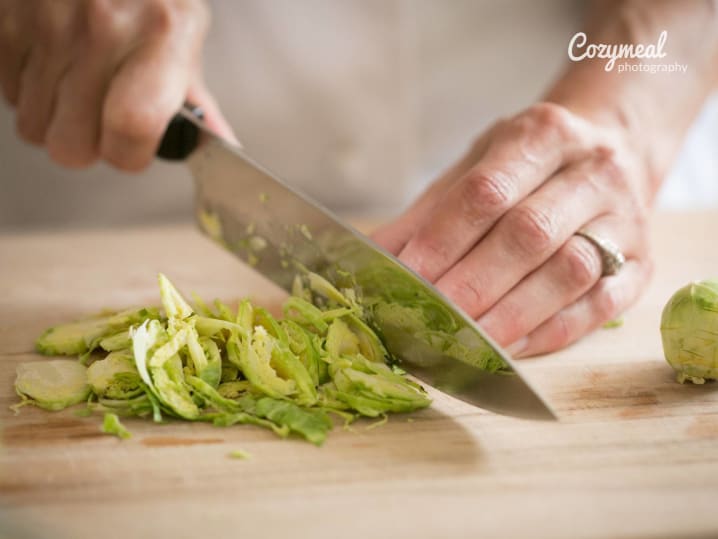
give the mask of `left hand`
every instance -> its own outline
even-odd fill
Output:
[[[467,155],[445,173],[406,213],[374,234],[374,239],[435,285],[483,327],[498,342],[519,357],[555,351],[619,315],[636,300],[646,284],[653,269],[648,247],[647,217],[653,196],[648,170],[624,128],[594,123],[556,104],[540,103],[509,119],[500,121],[479,137]],[[583,228],[618,245],[627,261],[616,275],[603,277],[600,251],[588,240],[574,233]]]

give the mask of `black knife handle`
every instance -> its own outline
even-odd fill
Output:
[[[168,160],[184,160],[198,146],[200,131],[199,127],[184,116],[178,113],[172,119],[168,125],[156,153],[158,157]],[[200,107],[187,103],[183,106],[183,111],[190,113],[200,120],[204,118],[204,113]]]

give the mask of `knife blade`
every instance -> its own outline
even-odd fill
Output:
[[[274,283],[290,292],[297,272],[315,272],[336,285],[353,287],[366,303],[370,320],[399,366],[423,382],[456,398],[496,413],[531,419],[556,420],[555,413],[521,373],[514,361],[475,323],[431,284],[390,254],[325,208],[282,180],[251,158],[243,149],[216,136],[203,121],[199,109],[185,105],[169,126],[158,151],[161,157],[185,160],[195,180],[197,222],[203,232]]]

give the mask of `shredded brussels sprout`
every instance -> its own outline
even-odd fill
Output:
[[[89,367],[70,359],[28,363],[19,367],[16,388],[23,400],[54,411],[87,400],[89,409],[105,412],[103,431],[125,438],[130,435],[118,420],[120,416],[150,417],[158,423],[166,417],[209,422],[217,426],[251,424],[268,428],[283,438],[293,433],[315,444],[322,444],[333,425],[328,414],[333,412],[349,422],[358,417],[385,417],[388,412],[407,412],[426,407],[431,403],[423,389],[387,363],[390,359],[383,343],[368,324],[352,289],[339,289],[322,277],[312,274],[296,279],[293,296],[284,303],[285,319],[275,319],[269,312],[245,299],[234,308],[215,300],[213,309],[196,296],[192,306],[163,274],[158,275],[162,312],[152,308],[133,309],[51,328],[38,339],[37,348],[41,353],[74,355],[91,362]]]
[[[232,451],[228,454],[229,458],[241,460],[247,460],[252,458],[252,454],[245,450],[239,449]]]
[[[114,413],[105,413],[102,429],[102,432],[116,436],[122,439],[130,439],[131,434],[120,421],[119,417]]]

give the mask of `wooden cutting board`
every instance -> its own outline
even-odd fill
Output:
[[[0,531],[0,537],[104,538],[285,537],[566,537],[718,537],[718,384],[680,386],[662,357],[658,324],[661,308],[673,291],[691,279],[718,275],[718,251],[715,247],[716,213],[658,214],[653,228],[658,270],[646,295],[627,315],[623,327],[599,331],[563,352],[521,363],[560,415],[559,423],[538,423],[493,415],[435,392],[432,408],[409,416],[395,416],[381,428],[362,421],[347,431],[338,426],[322,449],[298,440],[280,440],[268,431],[246,426],[219,429],[208,425],[173,423],[159,426],[142,420],[125,421],[134,437],[126,442],[99,432],[101,416],[78,417],[71,411],[52,413],[27,407],[16,416],[7,408],[16,401],[12,386],[16,364],[40,358],[33,353],[33,341],[45,327],[105,308],[158,302],[155,275],[165,271],[183,291],[230,300],[249,294],[267,306],[277,306],[285,295],[186,226],[64,233],[21,233],[0,235]],[[229,453],[239,448],[253,454],[250,460],[231,460]]]

